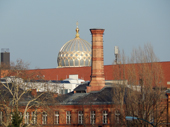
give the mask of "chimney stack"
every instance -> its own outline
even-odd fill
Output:
[[[92,36],[92,57],[91,74],[91,79],[90,84],[87,88],[87,93],[93,91],[98,91],[102,89],[105,85],[104,67],[103,50],[103,37],[104,29],[90,29]]]
[[[6,48],[2,48],[1,51],[0,60],[1,58],[0,65],[4,65],[3,66],[4,69],[8,69],[10,66],[10,53],[8,48],[4,49]]]
[[[35,97],[37,96],[37,94],[36,89],[31,89],[31,95]]]

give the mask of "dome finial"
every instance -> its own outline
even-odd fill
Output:
[[[79,25],[78,21],[76,23],[78,29],[78,23]]]
[[[76,31],[76,38],[79,38],[79,31],[78,24],[78,20],[76,23],[77,26]]]

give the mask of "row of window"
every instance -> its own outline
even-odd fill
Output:
[[[71,90],[71,89],[60,89],[59,92],[61,94],[66,94],[72,91]]]
[[[83,124],[84,122],[84,115],[83,111],[78,111],[78,124]],[[91,124],[95,124],[96,120],[96,115],[95,111],[91,111],[90,114],[90,122]],[[103,116],[102,114],[103,119],[102,117],[103,124],[107,124],[108,122],[108,112],[107,111],[103,111]],[[71,111],[66,111],[66,124],[71,124]],[[55,112],[55,122],[56,120],[55,124],[59,124],[59,112]]]
[[[102,113],[102,122],[103,124],[107,124],[108,122],[108,111],[104,110]],[[78,111],[78,124],[83,124],[84,122],[84,112],[82,111]],[[91,124],[95,124],[96,122],[96,113],[95,111],[91,111],[90,114],[90,122]],[[55,111],[54,116],[54,124],[59,124],[59,122],[60,116],[59,111]],[[71,124],[71,111],[66,111],[66,124]],[[37,124],[37,113],[35,112],[31,112],[32,120],[32,124]],[[42,124],[47,124],[47,114],[48,113],[44,112],[42,114]],[[25,124],[29,124],[30,122],[30,113],[28,112],[26,112],[25,119]],[[119,122],[120,113],[116,111],[115,114],[115,119],[118,124]],[[2,111],[0,111],[0,125],[2,122],[2,115],[3,117]]]
[[[70,60],[61,58],[58,58],[58,64],[61,66],[90,66],[91,61],[90,60],[91,57],[84,57],[84,59],[80,56],[78,57],[74,57]]]

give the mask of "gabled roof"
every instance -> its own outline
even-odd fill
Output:
[[[77,87],[73,90],[75,91],[86,91],[87,86],[89,86],[90,82],[88,81],[89,82],[85,82],[81,84]]]

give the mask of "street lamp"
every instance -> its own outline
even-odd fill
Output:
[[[141,120],[146,122],[150,124],[154,127],[156,126],[152,125],[154,124],[150,122],[144,119],[143,119],[136,117],[130,116],[126,116],[125,119],[128,120],[132,121],[133,120]]]

